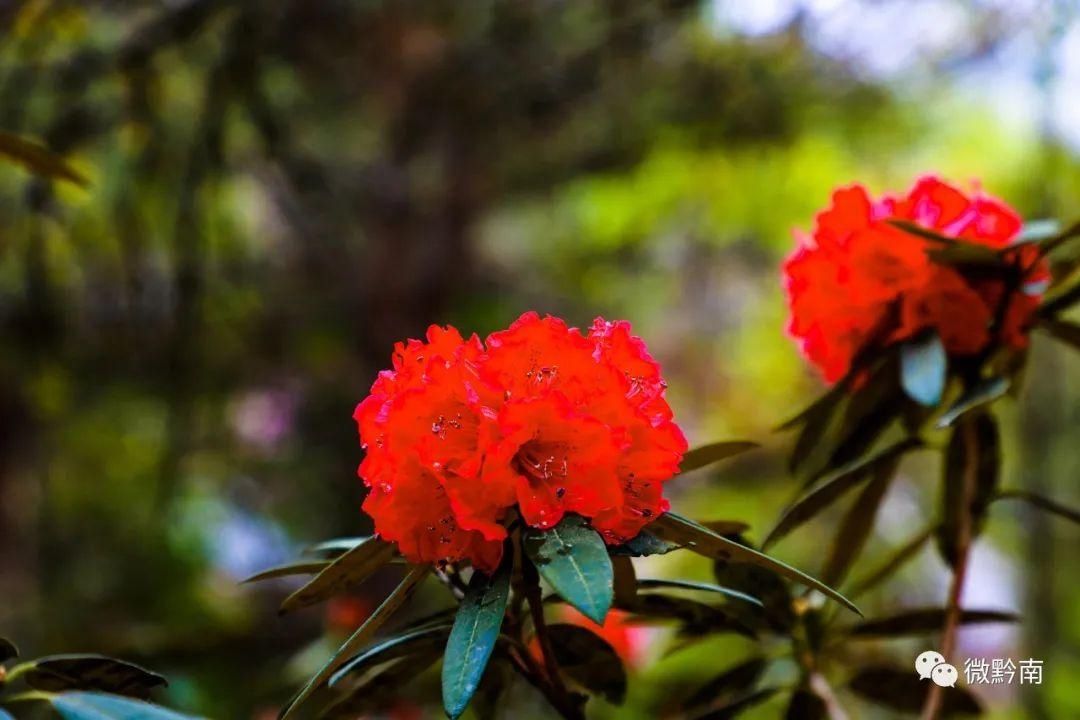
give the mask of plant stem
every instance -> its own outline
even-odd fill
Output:
[[[534,633],[540,647],[547,681],[551,692],[548,696],[553,705],[566,720],[585,720],[580,702],[569,692],[564,683],[558,666],[547,630],[538,573],[529,561],[525,560],[522,564],[523,588],[529,607],[534,629]]]
[[[977,481],[979,447],[974,425],[970,422],[960,422],[955,431],[961,434],[967,460],[962,473],[961,511],[958,516],[956,544],[956,559],[948,598],[940,648],[941,655],[950,663],[953,658],[961,616],[961,601],[968,568],[972,535],[972,514],[971,507]],[[936,720],[940,714],[943,698],[943,688],[931,682],[921,714],[921,720]]]

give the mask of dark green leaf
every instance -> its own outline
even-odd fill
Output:
[[[337,538],[325,541],[306,547],[303,552],[309,555],[315,555],[320,557],[333,558],[338,556],[346,552],[371,539],[371,536],[360,536],[356,537],[349,537]]]
[[[1008,490],[998,494],[992,501],[1014,499],[1026,502],[1037,508],[1059,516],[1080,525],[1080,511],[1066,506],[1058,502],[1037,494],[1020,490]]]
[[[828,707],[824,700],[815,693],[806,689],[799,689],[794,692],[785,713],[785,720],[825,720],[828,716]]]
[[[1050,237],[1039,237],[1037,242],[1040,242],[1042,251],[1044,255],[1051,252],[1069,240],[1080,235],[1080,222],[1076,222]],[[1050,221],[1041,221],[1045,223]]]
[[[374,537],[366,540],[339,556],[309,582],[284,600],[281,607],[283,613],[312,605],[355,588],[361,584],[377,570],[389,563],[395,552],[394,546]]]
[[[351,720],[384,712],[398,703],[403,696],[403,689],[437,661],[442,651],[438,648],[434,648],[427,652],[415,654],[399,659],[380,669],[355,687],[351,688],[346,696],[321,712],[318,717],[327,720]]]
[[[295,712],[312,693],[317,689],[364,646],[374,634],[405,601],[420,582],[431,570],[430,566],[410,566],[409,572],[398,586],[338,650],[324,666],[304,687],[281,713],[281,720],[294,716]]]
[[[714,559],[744,562],[760,566],[794,581],[816,590],[835,600],[854,612],[861,615],[860,611],[840,593],[821,582],[777,560],[715,533],[694,522],[673,513],[666,513],[650,526],[651,531],[663,539],[683,545],[697,553]]]
[[[680,467],[680,472],[685,473],[693,471],[722,460],[748,451],[760,447],[757,443],[746,441],[727,441],[712,443],[692,449],[684,455]]]
[[[783,578],[770,570],[749,563],[718,560],[714,564],[714,575],[722,586],[733,588],[759,600],[764,605],[764,613],[750,607],[737,604],[730,604],[726,607],[743,623],[757,630],[763,629],[766,624],[774,630],[786,633],[794,625],[795,619],[789,588]]]
[[[142,698],[147,698],[151,689],[168,685],[164,677],[131,663],[99,655],[83,654],[71,654],[44,657],[38,660],[22,675],[27,685],[35,689],[50,692],[57,692],[69,690],[94,690]]]
[[[936,526],[931,526],[918,534],[889,557],[876,569],[869,573],[866,577],[855,583],[849,595],[855,597],[873,588],[894,574],[918,553],[926,543],[936,532]]]
[[[833,540],[822,574],[822,581],[831,584],[839,584],[846,576],[852,564],[858,557],[872,533],[877,513],[899,464],[900,456],[893,456],[890,460],[876,465],[873,470],[872,479],[862,490],[843,518]]]
[[[833,417],[840,404],[846,399],[853,375],[848,375],[796,416],[779,427],[780,431],[802,426],[789,459],[789,470],[793,473],[803,466],[815,453],[832,422]]]
[[[910,668],[896,668],[881,666],[872,666],[859,671],[851,681],[849,686],[852,691],[873,703],[906,713],[918,713],[923,706],[932,682],[928,680],[920,680],[919,675]],[[942,717],[953,717],[966,714],[978,716],[982,711],[981,705],[973,695],[963,688],[957,686],[943,690]]]
[[[729,702],[736,695],[744,695],[750,692],[763,674],[768,661],[763,657],[757,656],[724,671],[703,685],[682,703],[684,712],[694,712],[720,704]]]
[[[852,393],[845,410],[839,438],[823,471],[812,476],[812,480],[816,480],[828,472],[846,466],[862,457],[877,441],[897,418],[901,417],[907,401],[899,382],[900,376],[899,361],[895,353],[890,353],[873,368],[863,386]]]
[[[609,554],[613,556],[643,557],[655,555],[661,555],[679,549],[679,546],[661,540],[646,530],[642,530],[638,535],[623,544],[609,548]]]
[[[741,534],[749,530],[750,525],[744,522],[728,520],[712,520],[710,521],[701,521],[700,524],[717,534],[725,536],[732,536]]]
[[[497,655],[491,661],[481,681],[476,694],[470,704],[472,712],[478,720],[494,720],[498,717],[503,706],[502,699],[505,693],[510,687],[513,677],[511,667],[506,661],[500,662]]]
[[[979,380],[975,385],[967,389],[955,403],[941,415],[937,422],[937,427],[941,429],[952,425],[960,417],[969,411],[1004,396],[1009,389],[1010,381],[1003,377],[993,377]]]
[[[767,548],[824,510],[872,475],[879,466],[894,463],[901,456],[911,450],[922,446],[922,442],[915,438],[907,438],[867,460],[860,460],[841,470],[831,478],[819,485],[787,509],[775,527],[766,538],[762,545]]]
[[[925,608],[905,611],[888,617],[865,621],[851,627],[849,631],[853,637],[872,638],[920,635],[939,631],[945,622],[947,610],[943,608]],[[1014,613],[990,610],[963,610],[959,621],[963,624],[1000,623],[1018,622],[1021,618]]]
[[[1055,318],[1057,314],[1073,306],[1080,301],[1080,283],[1076,283],[1063,290],[1057,291],[1051,296],[1045,299],[1038,312],[1040,317],[1044,319]]]
[[[617,607],[632,613],[631,622],[636,624],[675,620],[680,621],[687,632],[699,636],[708,633],[729,631],[750,637],[754,637],[754,631],[734,619],[726,606],[718,607],[684,597],[677,597],[654,593],[638,594],[632,605]]]
[[[639,589],[649,590],[657,588],[691,590],[715,593],[760,607],[764,607],[760,600],[746,593],[716,584],[690,581],[661,579],[642,579],[637,581]]]
[[[453,720],[459,717],[468,705],[478,687],[500,632],[509,595],[513,553],[507,552],[500,568],[490,577],[479,571],[474,571],[456,618],[445,649],[442,673],[442,695],[445,712]]]
[[[991,414],[983,412],[973,416],[968,415],[953,429],[946,453],[942,486],[942,508],[943,522],[938,533],[938,545],[943,557],[950,566],[954,566],[959,554],[979,533],[989,505],[997,491],[1000,474],[1000,442],[996,422]]]
[[[613,599],[613,568],[604,541],[581,516],[568,513],[558,525],[547,530],[528,528],[524,537],[525,551],[544,579],[568,602],[598,624],[603,623]]]
[[[947,372],[947,357],[943,343],[936,332],[930,332],[904,343],[900,350],[901,386],[909,397],[924,406],[935,406],[939,403],[946,384]]]
[[[1038,326],[1044,329],[1056,338],[1066,343],[1076,349],[1080,350],[1080,325],[1067,320],[1055,319],[1043,319]]]
[[[278,566],[262,571],[243,580],[242,583],[248,583],[257,582],[269,579],[300,575],[307,575],[319,573],[330,564],[326,561],[313,561],[309,562],[299,562]]]
[[[602,696],[612,703],[621,704],[625,698],[627,687],[627,676],[622,661],[610,644],[584,627],[568,624],[553,624],[548,630],[557,663],[566,675],[587,690]]]
[[[449,623],[425,627],[400,634],[379,642],[365,650],[347,663],[330,677],[328,685],[333,688],[350,676],[358,676],[376,666],[415,653],[427,653],[431,650],[443,650],[452,627]]]
[[[180,714],[153,704],[120,696],[89,692],[70,692],[51,696],[47,700],[63,720],[190,720],[190,716]]]
[[[635,568],[631,559],[625,556],[611,557],[613,570],[614,604],[618,606],[632,606],[636,601],[638,585]]]
[[[912,221],[900,219],[890,219],[885,222],[908,233],[939,244],[947,247],[962,244],[957,239],[924,227]]]
[[[749,695],[744,696],[724,706],[698,716],[695,720],[729,720],[736,717],[746,710],[761,704],[772,698],[780,690],[777,688],[765,688]]]
[[[14,643],[7,639],[0,637],[0,663],[6,662],[8,660],[18,657],[18,650]]]
[[[21,165],[31,172],[40,176],[68,181],[80,186],[87,186],[87,180],[60,157],[42,145],[22,137],[0,130],[0,156],[6,157]]]

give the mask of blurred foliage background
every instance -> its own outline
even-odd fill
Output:
[[[88,184],[52,182],[0,163],[0,629],[27,652],[100,651],[143,662],[171,677],[166,703],[215,718],[269,718],[332,646],[349,627],[394,581],[392,570],[354,601],[278,620],[273,609],[291,584],[243,588],[237,581],[319,539],[366,532],[352,409],[389,358],[392,343],[440,322],[485,334],[532,308],[587,325],[595,315],[630,319],[665,367],[673,405],[692,442],[729,438],[760,439],[766,447],[717,472],[689,475],[670,486],[674,507],[697,517],[746,520],[759,541],[798,486],[783,470],[789,438],[772,430],[822,389],[786,336],[778,263],[836,186],[858,180],[878,191],[904,188],[923,170],[982,185],[1032,218],[1080,215],[1080,8],[1069,0],[666,0],[656,3],[585,0],[352,1],[144,0],[120,3],[32,0],[0,4],[0,129],[36,139],[69,160]],[[964,630],[960,655],[1044,659],[1043,686],[974,687],[1000,718],[1080,717],[1080,618],[1077,528],[1011,506],[997,510],[975,553],[967,604],[1024,611],[1021,627]],[[1039,336],[1025,394],[1008,412],[1005,487],[1026,487],[1075,503],[1080,421],[1080,363]],[[597,717],[662,718],[679,692],[733,664],[747,651],[745,640],[712,641],[666,656],[664,630],[634,631],[643,653],[625,708],[593,702]],[[894,486],[871,555],[896,547],[934,512],[929,465],[914,459]],[[905,573],[861,603],[869,610],[941,604],[948,575],[931,547]],[[778,556],[815,573],[831,522],[828,517],[777,547]],[[389,712],[394,718],[438,717],[420,679]],[[708,576],[708,562],[674,556],[649,560],[645,574]],[[542,701],[525,686],[514,693],[506,717],[544,717]],[[881,643],[879,653],[909,665],[925,643]],[[417,613],[446,601],[433,586],[414,605]],[[854,718],[878,712],[845,696]],[[778,702],[746,716],[777,717]]]

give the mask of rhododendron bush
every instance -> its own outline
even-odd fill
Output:
[[[720,441],[690,450],[667,397],[662,370],[627,322],[597,319],[585,330],[531,311],[483,340],[448,326],[430,326],[425,339],[401,341],[354,412],[364,456],[358,468],[375,534],[320,543],[299,564],[270,569],[255,579],[315,573],[281,605],[286,612],[346,594],[388,563],[405,564],[404,578],[378,607],[355,618],[356,630],[282,711],[290,718],[327,686],[336,692],[322,711],[324,717],[350,717],[366,706],[374,687],[386,688],[442,659],[441,686],[444,711],[453,719],[470,707],[486,717],[513,673],[527,680],[562,718],[582,718],[589,696],[620,704],[628,692],[626,661],[642,662],[629,633],[648,625],[674,625],[676,648],[729,632],[780,651],[757,651],[670,702],[686,716],[729,717],[780,694],[789,718],[843,718],[851,696],[929,718],[980,711],[980,701],[966,689],[935,686],[867,651],[866,639],[940,634],[940,653],[954,661],[957,627],[967,623],[1015,622],[1012,612],[960,605],[970,551],[995,502],[1018,499],[1075,521],[1079,516],[1053,499],[999,487],[1001,443],[996,402],[1017,391],[1035,330],[1080,346],[1080,328],[1060,315],[1079,299],[1078,260],[1067,254],[1080,227],[1027,229],[1013,209],[976,187],[966,190],[927,175],[902,194],[873,195],[860,184],[838,189],[780,269],[790,311],[786,329],[829,388],[816,402],[781,428],[798,430],[789,461],[803,488],[756,549],[739,519],[693,521],[672,511],[664,489],[690,471],[756,447],[751,441]],[[899,466],[910,453],[937,449],[942,451],[941,509],[882,567],[862,573],[859,560]],[[951,588],[939,607],[897,608],[892,614],[858,620],[851,599],[877,587],[931,540],[953,573]],[[813,576],[763,553],[849,496]],[[375,634],[427,576],[435,576],[456,599],[452,608],[405,623],[387,638]],[[712,581],[639,576],[633,558],[663,555],[682,549],[712,560]],[[776,685],[771,663],[797,668],[798,682]]]

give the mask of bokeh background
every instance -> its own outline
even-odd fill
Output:
[[[166,703],[214,718],[268,718],[394,580],[392,569],[353,600],[279,619],[274,610],[290,583],[242,587],[237,581],[323,538],[366,533],[352,412],[399,338],[420,336],[431,322],[485,334],[532,308],[587,325],[595,315],[630,319],[664,366],[673,406],[692,442],[749,437],[765,447],[716,471],[688,475],[670,486],[674,507],[698,518],[746,520],[759,541],[797,487],[782,463],[791,438],[773,429],[822,389],[786,336],[778,263],[836,186],[859,180],[877,191],[904,189],[925,170],[984,187],[1032,218],[1080,216],[1080,7],[1069,0],[619,0],[311,1],[179,0],[104,2],[0,2],[0,129],[38,138],[89,179],[87,188],[38,180],[14,165],[0,164],[0,631],[28,654],[99,650],[145,663],[171,677]],[[965,630],[961,655],[1043,659],[1042,686],[975,687],[999,718],[1080,718],[1080,589],[1077,527],[1003,503],[975,553],[968,604],[1024,611],[1021,627]],[[1077,502],[1080,360],[1038,336],[1025,394],[1007,408],[1006,484]],[[593,701],[596,717],[661,718],[678,692],[738,661],[749,645],[728,638],[667,655],[663,629],[633,633],[637,665],[624,709]],[[937,478],[932,463],[915,460],[892,489],[870,555],[896,547],[933,517]],[[900,577],[861,602],[869,610],[941,604],[948,574],[930,547]],[[777,555],[814,573],[833,526],[827,516],[776,547]],[[708,563],[674,555],[654,560],[640,574],[708,575]],[[421,701],[434,680],[419,678],[392,717],[439,717]],[[512,695],[505,717],[546,717],[540,698],[522,687]],[[882,643],[876,651],[905,665],[934,641]],[[417,612],[446,601],[436,584],[416,600]],[[880,717],[880,711],[844,695],[854,717]],[[779,701],[746,716],[778,717]]]

